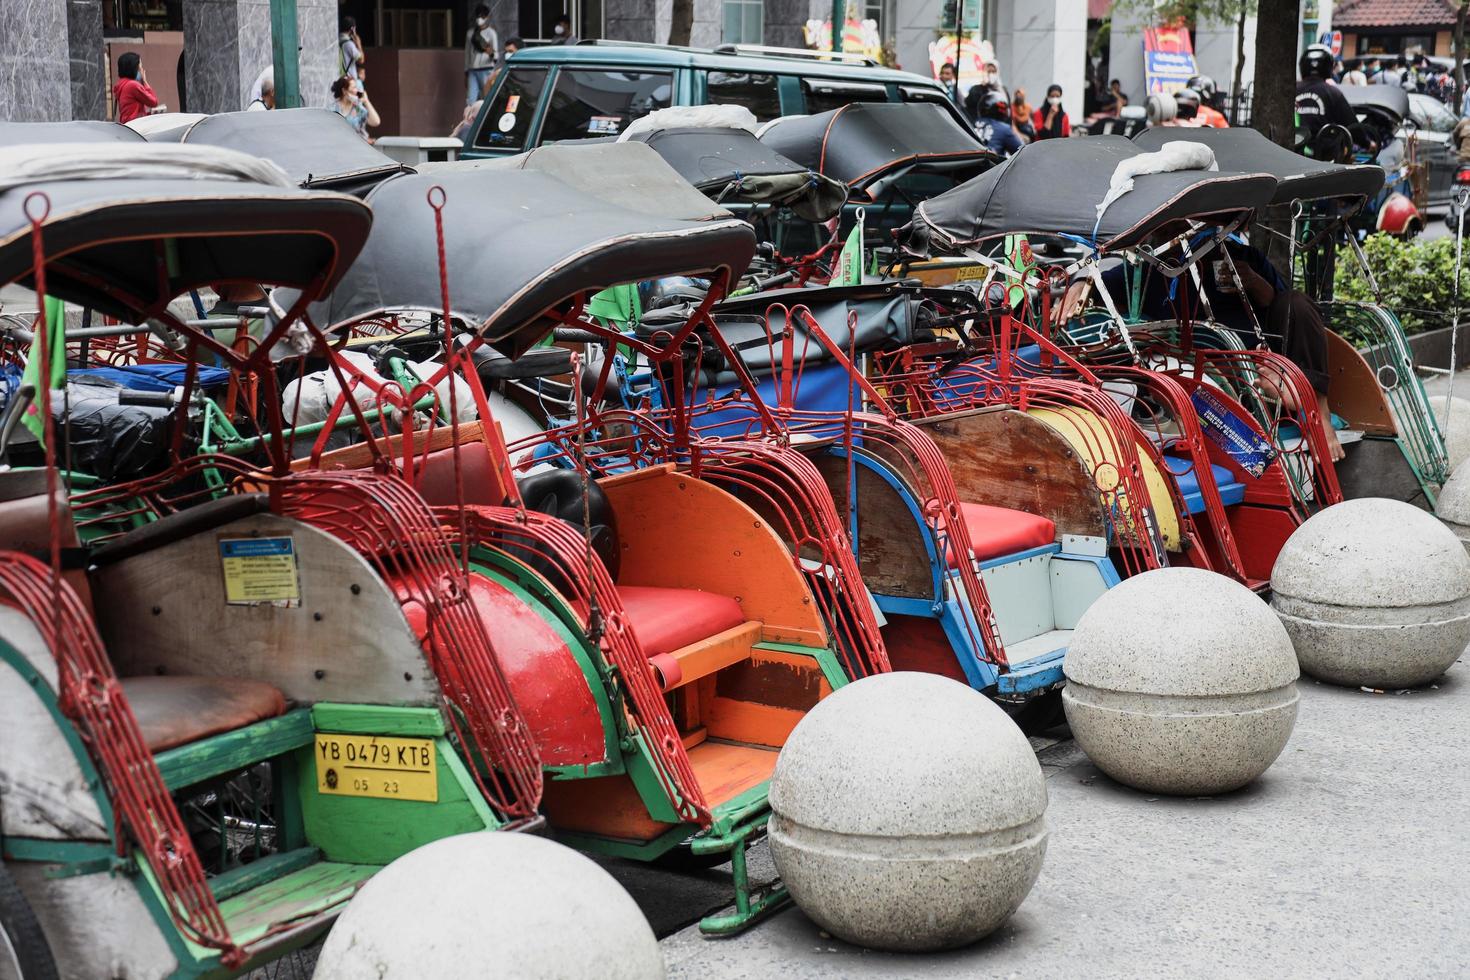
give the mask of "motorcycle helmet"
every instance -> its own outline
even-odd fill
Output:
[[[1214,79],[1207,75],[1196,75],[1188,80],[1187,87],[1196,91],[1204,102],[1213,102],[1218,90]]]
[[[1187,87],[1174,92],[1174,99],[1176,106],[1176,118],[1183,120],[1193,119],[1197,116],[1201,102],[1201,94],[1192,88]]]
[[[981,112],[983,118],[1004,120],[1009,121],[1011,117],[1011,109],[1010,102],[1004,92],[997,89],[990,89],[984,97]]]
[[[1326,45],[1314,44],[1307,47],[1301,56],[1299,63],[1300,74],[1303,80],[1314,77],[1325,80],[1331,77],[1335,60],[1330,49]]]

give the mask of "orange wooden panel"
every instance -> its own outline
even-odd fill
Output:
[[[699,783],[711,806],[717,806],[734,798],[768,780],[773,772],[778,754],[777,749],[767,749],[707,740],[691,749],[688,754]]]
[[[673,825],[653,820],[648,815],[646,806],[627,775],[546,781],[543,795],[543,811],[554,828],[635,840],[650,840],[668,831]]]
[[[813,659],[807,656],[779,651],[753,650],[748,661],[729,668],[700,686],[702,718],[712,737],[773,747],[781,746],[808,710],[831,692],[831,687]]]
[[[749,622],[717,634],[697,643],[676,650],[670,655],[679,663],[683,678],[681,685],[687,684],[747,658],[750,654],[753,644],[760,641],[762,632],[761,623]]]
[[[1347,421],[1350,428],[1370,434],[1393,436],[1398,433],[1385,395],[1374,376],[1373,369],[1350,343],[1331,331],[1327,331],[1328,401],[1332,411]]]
[[[622,549],[619,584],[699,589],[736,598],[747,620],[762,622],[766,635],[804,645],[827,646],[827,632],[813,598],[781,540],[753,510],[719,487],[662,466],[599,481],[608,496],[616,516]]]

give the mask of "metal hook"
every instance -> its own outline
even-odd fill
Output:
[[[430,206],[437,212],[441,212],[447,201],[447,195],[442,185],[436,184],[430,187],[426,193],[426,199]]]
[[[49,218],[51,207],[51,202],[48,194],[43,191],[33,191],[26,196],[23,203],[23,210],[28,221],[34,226],[41,224]],[[38,216],[32,213],[32,201],[41,203],[45,208]]]

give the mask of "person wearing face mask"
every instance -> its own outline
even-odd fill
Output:
[[[566,14],[560,14],[554,23],[553,32],[555,36],[554,44],[573,45],[579,42],[573,32],[570,17]]]
[[[499,45],[498,35],[490,24],[488,6],[482,3],[474,9],[474,23],[467,33],[465,45],[466,105],[480,100],[496,63]]]
[[[1062,105],[1062,89],[1060,85],[1053,84],[1047,88],[1047,95],[1045,104],[1035,112],[1033,119],[1036,140],[1070,136],[1070,121]]]

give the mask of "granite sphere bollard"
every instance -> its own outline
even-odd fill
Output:
[[[1293,533],[1278,555],[1271,575],[1272,605],[1291,636],[1302,671],[1322,680],[1350,686],[1401,688],[1425,684],[1442,674],[1470,644],[1470,557],[1456,535],[1431,514],[1403,501],[1364,497],[1335,504],[1312,516]]]
[[[1131,578],[1106,592],[1084,613],[1073,634],[1064,663],[1063,706],[1075,740],[1092,761],[1114,780],[1147,792],[1183,795],[1208,795],[1230,791],[1253,781],[1275,761],[1287,743],[1296,719],[1298,667],[1288,635],[1265,602],[1245,586],[1212,571],[1184,567],[1153,570]]]
[[[1430,406],[1445,442],[1450,469],[1454,472],[1470,455],[1470,400],[1456,397],[1430,397]]]
[[[849,942],[872,948],[911,951],[951,948],[974,942],[997,928],[1019,907],[1037,878],[1045,854],[1047,785],[1027,739],[1000,707],[962,683],[932,674],[899,672],[860,679],[822,700],[797,726],[782,749],[771,781],[769,839],[775,865],[798,906],[823,929]]]
[[[313,976],[314,980],[416,980],[427,977],[451,980],[495,976],[525,978],[656,980],[665,976],[661,952],[653,932],[635,902],[609,874],[584,855],[537,835],[475,831],[426,844],[393,861],[363,886],[334,925],[323,946]]]
[[[1470,467],[1462,466],[1453,472],[1442,488],[1437,499],[1436,514],[1440,519],[1456,536],[1470,553]]]

